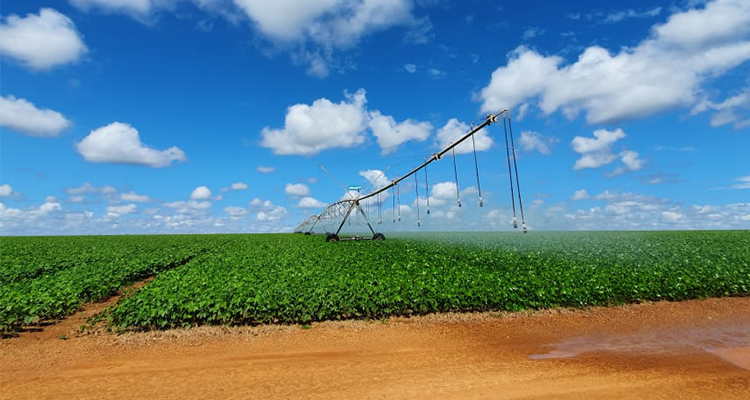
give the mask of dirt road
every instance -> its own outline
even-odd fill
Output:
[[[447,314],[408,319],[366,322],[315,323],[309,330],[296,326],[241,328],[204,328],[117,336],[109,334],[59,339],[61,329],[29,334],[0,342],[0,395],[3,399],[148,398],[182,399],[313,398],[379,399],[402,398],[471,398],[526,399],[535,398],[750,399],[750,297],[638,305],[573,311],[549,311],[521,314]]]

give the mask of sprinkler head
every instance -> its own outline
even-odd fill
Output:
[[[525,222],[522,225],[523,233],[527,233],[527,228]]]
[[[483,207],[483,202],[482,198],[479,198],[479,207]]]
[[[417,221],[417,226],[421,226],[421,221]]]
[[[462,207],[462,204],[460,200],[458,202],[458,207]]]
[[[518,228],[518,226],[516,218],[514,216],[513,221],[513,228],[516,229]]]
[[[428,207],[427,212],[428,216],[430,214],[430,210]]]

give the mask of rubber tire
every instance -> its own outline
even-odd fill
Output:
[[[329,233],[326,237],[326,242],[338,242],[339,240],[339,236],[334,233]]]
[[[384,235],[381,233],[377,233],[373,235],[372,240],[380,241],[384,241],[386,239]]]
[[[312,234],[309,232],[305,232],[304,235],[307,235],[305,236],[310,235]]]

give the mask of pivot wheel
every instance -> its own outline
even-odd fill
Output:
[[[337,234],[333,233],[329,233],[326,237],[326,242],[338,242],[339,240],[339,238]]]
[[[381,241],[385,240],[385,236],[381,233],[377,233],[373,235],[372,240],[376,240]]]

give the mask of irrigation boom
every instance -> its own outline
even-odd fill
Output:
[[[401,182],[414,175],[421,170],[425,168],[425,184],[427,184],[426,166],[442,158],[446,153],[451,152],[453,156],[455,172],[455,148],[470,137],[474,141],[473,136],[480,131],[491,124],[498,122],[498,118],[502,115],[506,139],[506,150],[508,161],[513,209],[513,226],[517,228],[515,209],[515,195],[513,191],[513,180],[510,159],[512,154],[515,173],[517,191],[522,220],[523,232],[527,231],[523,213],[516,160],[515,149],[510,121],[510,110],[505,109],[497,113],[488,115],[482,123],[476,126],[457,140],[438,152],[431,155],[428,159],[405,174],[393,180],[389,183],[366,194],[352,198],[339,200],[326,207],[320,214],[309,217],[296,228],[295,232],[310,235],[319,221],[343,217],[335,233],[328,232],[326,241],[336,241],[340,239],[338,235],[347,221],[352,217],[352,213],[359,213],[364,219],[373,234],[372,240],[384,240],[385,236],[381,233],[376,233],[369,221],[367,214],[360,205],[364,200],[369,207],[369,200],[392,188],[396,187]],[[479,185],[479,175],[476,157],[476,144],[472,143],[474,151],[477,180]],[[458,203],[460,208],[461,203],[458,191],[458,177],[456,172],[456,183]],[[417,211],[419,206],[418,181],[414,180],[417,186]],[[510,130],[512,152],[508,145],[508,134]],[[429,215],[429,187],[426,196]],[[378,208],[383,206],[378,196]],[[399,221],[400,219],[400,191],[399,193]],[[480,207],[483,205],[480,191]],[[417,225],[421,224],[418,216]],[[508,123],[506,128],[506,118]]]

